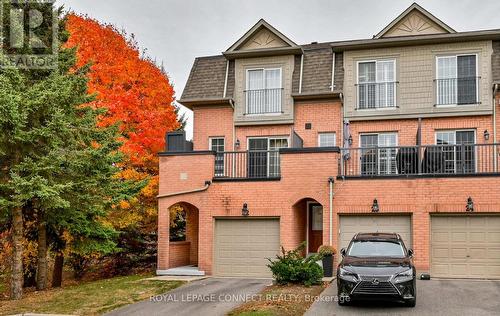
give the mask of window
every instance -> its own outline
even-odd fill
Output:
[[[247,114],[281,113],[282,89],[281,68],[272,68],[268,69],[255,69],[247,70],[246,109]]]
[[[358,82],[357,86],[358,102],[358,108],[363,109],[386,108],[395,107],[396,88],[395,73],[396,64],[395,60],[381,60],[375,61],[358,62]]]
[[[223,153],[225,149],[225,139],[221,137],[217,137],[212,138],[209,138],[209,144],[210,150],[214,151],[216,152],[215,159],[215,176],[220,176],[218,177],[224,176],[224,153]]]
[[[360,156],[361,164],[361,175],[379,175],[396,174],[397,172],[396,162],[397,148],[397,133],[381,133],[377,134],[369,134],[361,135],[361,158]],[[376,148],[369,148],[371,147],[378,147]]]
[[[437,77],[436,81],[437,105],[474,104],[478,102],[478,81],[479,77],[477,75],[477,55],[459,55],[457,56],[443,56],[437,57]]]
[[[405,250],[402,244],[398,242],[385,241],[367,240],[362,240],[358,241],[353,241],[350,245],[348,251],[348,256],[365,257],[382,257],[401,258],[405,257]]]
[[[288,147],[288,138],[250,138],[248,141],[248,146],[249,150],[248,155],[248,177],[253,178],[278,177],[280,176],[280,163],[279,148],[284,148]]]
[[[318,136],[318,146],[321,147],[334,147],[336,144],[336,134],[333,132],[329,132],[327,133],[319,133]]]
[[[440,154],[443,157],[437,157],[442,165],[441,172],[448,173],[475,173],[475,150],[473,144],[475,144],[475,131],[469,130],[463,131],[440,131],[436,133],[436,145],[451,145],[449,146],[442,146],[440,149]]]

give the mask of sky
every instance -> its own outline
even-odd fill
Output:
[[[370,38],[382,29],[415,1],[411,0],[235,0],[57,0],[56,2],[77,13],[86,14],[104,23],[111,23],[130,34],[134,34],[141,48],[146,49],[149,56],[164,64],[178,100],[181,95],[195,57],[217,55],[224,51],[236,41],[261,18],[263,18],[297,44],[306,44],[314,41],[318,42]],[[463,31],[487,29],[500,29],[500,0],[422,0],[417,3],[457,31]],[[188,119],[187,132],[188,138],[192,138],[192,111],[182,108]]]

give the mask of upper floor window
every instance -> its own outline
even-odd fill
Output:
[[[253,69],[247,70],[246,97],[246,114],[252,114],[281,113],[282,103],[282,73],[281,68],[268,68],[264,69]]]
[[[477,55],[473,54],[465,55],[443,56],[437,57],[437,76],[436,83],[437,105],[475,104],[478,103],[478,82],[479,78],[477,74]]]
[[[396,106],[396,62],[393,58],[389,60],[365,61],[358,63],[357,93],[358,109],[392,108]]]
[[[440,131],[436,132],[436,144],[441,145],[439,148],[441,153],[439,155],[435,160],[439,159],[442,163],[442,172],[447,173],[471,173],[475,172],[476,161],[475,144],[475,130],[448,130],[446,131]]]
[[[329,132],[327,133],[319,133],[318,136],[318,146],[321,147],[334,147],[336,144],[336,134],[333,132]]]
[[[222,137],[213,137],[209,138],[209,144],[210,150],[216,152],[215,157],[215,176],[224,176],[224,159],[225,143],[225,139]]]

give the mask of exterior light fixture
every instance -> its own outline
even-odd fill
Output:
[[[240,141],[238,138],[235,143],[235,147],[238,148],[240,147]]]
[[[468,197],[466,207],[466,212],[473,212],[474,210],[474,203],[471,197]]]
[[[486,141],[489,140],[490,135],[488,131],[489,130],[485,130],[483,134],[484,134],[484,138]]]
[[[351,145],[353,144],[353,139],[351,134],[348,139],[348,144]]]
[[[249,212],[247,203],[244,203],[242,209],[242,216],[249,216]]]
[[[375,199],[374,198],[373,203],[371,207],[371,211],[375,213],[375,212],[379,212],[379,206],[378,201],[379,200]]]

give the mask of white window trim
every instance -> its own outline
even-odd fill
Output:
[[[333,134],[334,136],[334,143],[333,147],[335,147],[337,143],[337,137],[336,132],[318,132],[318,138],[317,136],[318,143],[317,141],[318,147],[322,147],[321,145],[320,140],[320,138],[322,134]],[[326,146],[322,146],[324,147],[328,147]]]
[[[225,137],[223,136],[209,136],[209,143],[208,150],[212,151],[212,143],[213,139],[222,139],[223,141],[224,147],[224,151],[226,151]]]
[[[290,148],[290,137],[288,136],[251,136],[247,137],[247,152],[249,152],[249,141],[252,139],[267,139],[267,150],[269,153],[270,142],[272,140],[277,140],[277,139],[281,140],[286,139],[287,141],[287,147],[283,147],[286,148]],[[269,154],[267,156],[267,169],[266,173],[268,177],[270,173],[269,167],[270,168],[269,158]]]
[[[360,60],[356,61],[356,83],[359,87],[359,63],[366,63],[375,62],[375,75],[377,72],[377,62],[392,61],[394,65],[394,82],[398,82],[397,79],[397,73],[398,75],[396,58],[383,58],[379,59]],[[398,101],[397,85],[395,85],[394,92],[394,106],[390,107],[378,107],[367,109],[359,109],[359,88],[356,89],[356,110],[363,111],[369,111],[374,110],[381,111],[394,110],[399,107],[397,100]],[[375,83],[379,83],[376,78],[374,84]],[[386,81],[381,81],[380,83],[383,83]]]
[[[474,145],[478,144],[477,143],[477,130],[468,128],[469,129],[437,129],[434,134],[435,136],[434,144],[437,145],[437,134],[440,132],[454,132],[455,134],[455,144],[452,145],[456,145],[456,133],[459,132],[473,132],[474,134]],[[477,146],[474,146],[474,155],[475,159],[474,163],[475,171],[479,170],[478,169],[478,165],[477,152]],[[456,158],[456,154],[454,151],[454,161],[456,162]],[[454,169],[455,167],[454,173],[457,173],[456,167],[456,163],[455,164]]]
[[[440,79],[438,71],[439,71],[438,65],[439,59],[444,58],[464,56],[470,56],[474,55],[476,58],[476,103],[464,104],[458,104],[458,96],[457,99],[457,103],[453,104],[444,104],[442,105],[438,104],[439,97],[439,93],[437,88],[437,84],[435,84],[435,103],[436,107],[441,108],[454,107],[461,106],[459,107],[468,106],[478,106],[480,102],[479,91],[479,57],[478,53],[459,53],[461,54],[456,54],[436,55],[435,62],[435,76],[436,80]],[[458,58],[456,58],[455,68],[456,68],[458,73]],[[455,93],[458,95],[457,89],[459,88],[457,84]]]
[[[359,144],[358,148],[365,149],[365,147],[362,147],[361,146],[361,138],[362,136],[373,135],[377,135],[377,147],[375,148],[383,148],[398,147],[399,145],[399,132],[389,131],[387,132],[374,132],[360,133],[359,136]],[[396,135],[395,139],[397,143],[393,146],[388,147],[386,146],[379,146],[378,143],[378,135],[380,135],[381,134],[392,134]],[[377,175],[380,175],[380,161],[377,161]],[[361,162],[361,159],[359,159],[359,168],[360,172],[362,168]],[[366,147],[367,148],[369,148],[370,147]]]
[[[280,88],[278,89],[283,89],[283,84],[282,67],[257,67],[255,68],[247,68],[245,72],[246,77],[245,78],[245,91],[249,91],[249,79],[248,81],[250,71],[259,70],[263,70],[265,74],[266,70],[279,70],[280,74]],[[283,96],[281,97],[280,112],[271,113],[253,114],[248,114],[248,94],[246,94],[245,97],[245,115],[248,116],[277,116],[282,114],[283,108]]]

